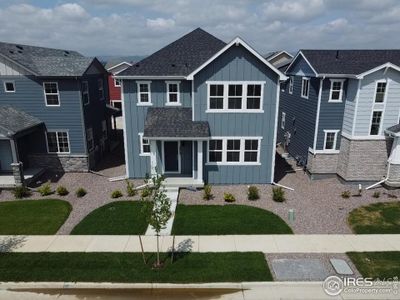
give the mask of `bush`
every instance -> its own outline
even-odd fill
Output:
[[[69,192],[66,187],[62,186],[58,186],[56,190],[56,193],[61,196],[65,196],[69,194]]]
[[[379,198],[380,196],[380,192],[379,191],[375,191],[372,196],[375,198]]]
[[[114,198],[119,198],[123,196],[122,192],[119,190],[114,190],[111,195],[111,198],[116,199]]]
[[[272,189],[272,197],[275,202],[284,202],[286,200],[285,196],[285,192],[282,187],[275,187],[273,188]]]
[[[144,198],[148,197],[151,193],[150,188],[146,186],[142,191],[141,193],[141,197]]]
[[[126,184],[127,184],[126,188],[127,194],[129,197],[132,197],[136,195],[137,193],[136,188],[135,190],[134,184],[127,180],[126,179]]]
[[[255,186],[249,186],[248,189],[248,199],[251,200],[256,200],[260,198],[259,193],[259,189]]]
[[[350,198],[351,194],[352,193],[348,190],[346,190],[342,192],[341,197],[345,199],[346,199]]]
[[[80,187],[82,188],[78,188],[75,193],[78,198],[84,197],[87,193],[87,192],[84,188]]]
[[[53,192],[52,190],[49,182],[48,182],[44,184],[38,188],[38,192],[39,192],[41,196],[47,196],[52,194]]]
[[[235,202],[236,200],[234,195],[230,193],[224,193],[224,201],[227,202],[232,203],[230,202]]]
[[[12,191],[13,194],[16,199],[21,199],[25,197],[29,197],[31,195],[31,191],[27,188],[24,186],[16,186]]]
[[[207,185],[204,186],[203,195],[203,199],[207,200],[211,200],[213,197],[212,190],[211,186],[207,184]]]

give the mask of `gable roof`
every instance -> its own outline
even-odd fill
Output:
[[[265,59],[269,61],[273,59],[281,54],[285,54],[291,58],[293,58],[293,55],[288,52],[284,50],[280,50],[282,51],[276,51],[270,52],[265,55]]]
[[[194,70],[227,44],[200,28],[198,28],[187,34],[149,56],[118,74],[124,76],[186,76]]]
[[[315,71],[318,76],[329,75],[338,75],[358,77],[359,78],[365,75],[370,71],[386,67],[391,67],[400,69],[400,50],[300,50],[293,61],[294,62],[299,55],[302,55],[310,66]]]
[[[49,48],[26,45],[8,43],[0,42],[0,55],[13,62],[35,75],[40,76],[82,76],[94,60],[93,58],[86,57],[75,51]]]
[[[7,105],[2,105],[4,106],[0,106],[0,134],[6,137],[12,137],[21,132],[39,125],[43,123],[41,120],[24,112]]]
[[[125,61],[117,60],[113,60],[115,61],[108,61],[104,66],[107,71],[109,71],[117,67],[124,65],[126,65],[126,67],[132,66],[132,63]]]

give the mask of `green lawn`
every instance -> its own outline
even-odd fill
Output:
[[[398,277],[400,274],[400,252],[349,252],[347,254],[360,272],[363,277],[370,277],[375,279],[379,278],[380,279]]]
[[[367,206],[363,206],[358,208],[351,211],[348,218],[348,222],[354,233],[361,234],[400,234],[400,203],[398,200],[397,202],[375,203]]]
[[[20,200],[0,203],[0,235],[47,235],[56,234],[59,228],[61,227],[68,217],[72,209],[71,205],[66,201],[50,199],[44,200]]]
[[[165,262],[164,269],[154,271],[151,267],[155,259],[155,254],[146,254],[149,259],[147,266],[143,263],[141,253],[4,253],[0,255],[0,281],[37,281],[100,282],[160,282],[183,283],[210,282],[272,281],[272,277],[268,267],[263,253],[257,252],[240,253],[235,251],[227,253],[181,253],[172,265],[167,254],[163,253],[162,257]]]
[[[172,231],[172,234],[179,235],[215,235],[238,234],[289,234],[293,233],[290,227],[278,216],[266,210],[258,208],[241,205],[226,205],[222,206],[216,205],[184,205],[178,204]]]
[[[143,202],[133,201],[116,201],[108,204],[96,209],[89,214],[72,230],[71,234],[76,235],[131,235],[144,234],[148,225],[144,212],[142,212]]]

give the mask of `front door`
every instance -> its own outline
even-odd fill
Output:
[[[179,142],[177,141],[164,141],[164,172],[167,173],[180,173],[179,152]]]

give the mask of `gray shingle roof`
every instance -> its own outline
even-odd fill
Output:
[[[321,74],[342,74],[357,75],[389,62],[394,64],[400,67],[400,50],[301,50],[309,62],[316,71]]]
[[[205,121],[192,121],[192,108],[172,107],[160,107],[158,108],[148,108],[144,129],[144,136],[147,137],[196,137],[209,137],[209,124]]]
[[[394,133],[399,133],[400,131],[400,124],[396,124],[396,125],[390,127],[386,129],[386,131]]]
[[[121,76],[186,76],[196,69],[200,66],[226,45],[226,43],[213,36],[200,28],[196,29],[137,63],[120,73]]]
[[[3,105],[5,106],[0,106],[0,134],[1,134],[7,137],[11,137],[26,130],[39,125],[43,123],[41,120],[24,112],[7,105]]]
[[[75,51],[49,48],[7,43],[0,42],[0,54],[21,65],[39,76],[82,76],[93,61],[93,58],[86,57]]]

